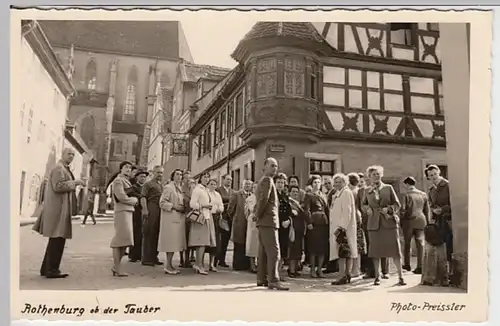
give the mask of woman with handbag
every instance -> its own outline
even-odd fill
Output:
[[[401,206],[398,198],[392,186],[383,182],[382,179],[384,170],[382,166],[370,166],[367,170],[367,175],[370,180],[371,186],[367,191],[362,204],[368,206],[367,211],[367,226],[369,241],[368,252],[368,256],[373,259],[375,279],[373,285],[380,286],[380,268],[381,258],[392,258],[393,262],[397,269],[399,280],[397,284],[402,286],[406,285],[402,273],[402,253],[400,239],[400,219],[398,215]]]
[[[209,194],[213,206],[212,209],[212,216],[214,223],[215,235],[216,243],[216,247],[211,247],[207,250],[209,254],[209,271],[216,272],[218,271],[215,265],[215,258],[218,251],[219,253],[220,243],[220,223],[221,215],[224,210],[223,200],[220,194],[216,191],[218,184],[216,179],[210,179],[208,185]]]
[[[198,274],[204,275],[208,274],[204,267],[203,260],[206,248],[209,247],[216,247],[215,231],[215,227],[212,215],[212,210],[213,206],[210,194],[207,188],[210,177],[210,173],[203,173],[200,178],[198,184],[194,189],[191,195],[190,204],[191,211],[187,215],[190,221],[189,247],[195,248],[196,252],[196,260],[193,267]]]
[[[336,191],[332,199],[332,204],[330,209],[329,232],[330,239],[329,243],[330,247],[330,261],[338,259],[339,269],[339,279],[331,283],[334,285],[343,285],[351,282],[351,273],[354,259],[358,258],[357,231],[357,212],[354,195],[348,185],[348,179],[346,175],[340,173],[333,176],[333,180]]]
[[[182,185],[182,170],[176,168],[172,173],[170,177],[171,182],[164,187],[159,204],[161,211],[159,236],[158,251],[166,253],[166,258],[164,272],[169,275],[178,275],[180,272],[174,268],[172,262],[174,253],[178,252],[182,252],[186,249],[185,228],[185,209],[183,200]]]
[[[114,226],[115,234],[111,241],[110,247],[112,248],[114,265],[111,269],[113,276],[124,277],[129,275],[121,271],[121,261],[127,248],[134,245],[133,230],[133,213],[138,200],[136,197],[129,196],[127,193],[131,193],[132,185],[129,180],[129,176],[131,172],[132,164],[126,161],[121,163],[119,167],[120,171],[116,177],[112,182],[112,190],[114,201]]]
[[[291,240],[290,238],[289,255],[289,264],[288,273],[289,277],[294,278],[300,275],[298,271],[300,262],[301,262],[303,250],[305,230],[305,213],[300,201],[301,195],[300,188],[294,185],[289,187],[289,193],[290,195],[289,202],[291,209],[291,213],[292,227],[291,232],[293,232],[293,237],[290,233]]]

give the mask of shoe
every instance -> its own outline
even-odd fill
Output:
[[[145,266],[149,266],[152,267],[156,265],[155,263],[145,262],[140,263]]]
[[[427,281],[423,281],[421,284],[425,286],[433,286],[433,283]]]
[[[268,282],[266,281],[262,282],[257,282],[257,286],[260,287],[266,287],[268,286]]]
[[[125,277],[130,276],[126,273],[117,272],[113,267],[111,270],[112,271],[112,275],[116,277]]]
[[[402,277],[400,277],[398,283],[399,286],[403,286],[407,285],[407,284]]]
[[[407,271],[411,271],[411,266],[409,265],[403,265],[402,268],[403,269]]]
[[[157,265],[163,265],[163,262],[159,261],[158,261],[154,264]]]
[[[326,278],[326,277],[321,270],[317,270],[319,271],[316,271],[317,277],[318,278]]]
[[[230,267],[227,263],[223,262],[220,262],[218,265],[218,266],[227,268]]]
[[[164,270],[165,274],[172,275],[179,275],[180,273],[179,271],[175,270],[169,270],[165,268]]]
[[[69,274],[59,272],[57,273],[46,273],[44,276],[49,279],[54,279],[65,278],[69,276]]]
[[[208,275],[208,273],[203,269],[197,266],[193,266],[193,267],[195,270],[196,274],[204,275]]]
[[[271,283],[269,284],[268,285],[268,289],[271,290],[288,291],[289,289],[289,288],[284,286],[279,283]]]
[[[287,270],[288,277],[292,278],[296,278],[296,273],[289,270]]]
[[[416,268],[413,272],[414,274],[421,275],[422,273],[422,268]]]
[[[210,273],[211,272],[217,272],[219,271],[215,268],[217,267],[211,266],[209,268]]]
[[[129,263],[130,262],[134,263],[138,261],[137,259],[129,259]]]
[[[379,278],[375,278],[373,286],[374,285],[375,286],[379,286],[380,284],[381,283]]]
[[[387,274],[383,274],[382,277],[382,279],[389,279],[389,275]]]
[[[351,282],[351,276],[347,275],[345,276],[344,276],[340,279],[331,283],[333,285],[343,285],[347,284]]]

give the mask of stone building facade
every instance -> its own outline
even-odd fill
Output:
[[[49,172],[61,157],[65,141],[64,133],[69,100],[75,93],[75,89],[58,60],[41,27],[36,21],[28,20],[23,20],[20,38],[19,64],[15,73],[16,79],[14,88],[23,92],[14,96],[20,99],[19,119],[13,118],[13,123],[19,124],[14,128],[18,133],[14,137],[17,141],[17,146],[12,148],[12,154],[17,156],[19,165],[14,169],[12,187],[19,195],[19,204],[14,209],[23,217],[38,216],[43,200],[43,192]],[[15,189],[19,184],[19,190]]]
[[[420,187],[427,187],[423,171],[427,164],[438,164],[446,171],[446,145],[444,115],[442,101],[439,32],[435,24],[397,24],[258,22],[240,42],[232,56],[239,64],[220,87],[217,96],[206,104],[199,107],[191,128],[191,168],[194,175],[208,170],[219,176],[231,172],[237,189],[244,178],[256,180],[260,177],[265,157],[272,156],[278,159],[281,171],[289,175],[298,175],[303,186],[311,174],[331,175],[337,172],[364,171],[371,163],[385,166],[385,180],[399,192],[405,176],[412,175],[417,179]]]
[[[184,61],[192,62],[192,57],[183,32],[179,22],[168,21],[44,21],[41,24],[61,61],[65,64],[73,67],[73,82],[79,94],[71,102],[68,117],[87,145],[94,152],[98,165],[90,184],[104,187],[110,175],[118,170],[120,162],[126,160],[145,167],[148,162],[148,149],[153,109],[159,83],[162,91],[172,89],[178,65]],[[99,207],[102,212],[105,206],[104,195]]]

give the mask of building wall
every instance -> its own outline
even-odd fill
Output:
[[[23,94],[20,111],[20,125],[18,129],[19,167],[21,181],[16,180],[15,182],[21,182],[20,196],[22,203],[22,207],[19,211],[20,215],[27,217],[32,216],[36,210],[40,192],[40,187],[45,177],[60,158],[63,146],[63,134],[68,104],[66,100],[28,43],[22,37],[20,52],[20,64],[18,73],[20,77],[20,88],[26,90]]]
[[[117,172],[119,168],[119,164],[124,161],[128,161],[134,163],[136,162],[136,149],[138,145],[138,135],[134,134],[112,134],[112,145],[110,149],[110,157],[109,168],[112,173]],[[114,144],[118,144],[118,146],[114,146]]]

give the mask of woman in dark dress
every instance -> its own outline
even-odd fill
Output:
[[[315,277],[324,278],[322,270],[323,262],[329,246],[329,217],[328,219],[329,210],[325,196],[321,190],[322,183],[321,176],[315,175],[310,178],[308,183],[312,188],[311,192],[307,193],[304,200],[304,210],[306,215],[308,234],[307,239],[310,258],[310,274],[314,279]]]
[[[279,203],[279,220],[280,224],[279,233],[279,240],[281,260],[280,263],[280,270],[282,269],[285,260],[288,259],[289,233],[291,222],[291,209],[288,196],[286,189],[286,184],[287,178],[284,173],[278,173],[274,178],[275,183],[278,195]]]
[[[297,271],[302,258],[303,246],[304,242],[305,224],[305,213],[303,208],[300,202],[301,194],[299,186],[289,186],[289,193],[290,197],[289,200],[291,211],[291,215],[294,232],[294,240],[290,241],[289,248],[289,264],[288,275],[292,278],[296,277],[300,275]]]

